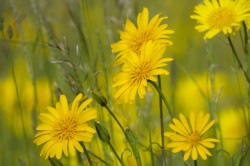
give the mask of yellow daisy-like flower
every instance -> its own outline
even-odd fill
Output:
[[[75,155],[75,149],[83,153],[83,149],[79,142],[81,141],[86,142],[91,142],[94,133],[97,131],[91,127],[88,122],[93,119],[97,118],[97,113],[95,109],[88,107],[92,100],[91,98],[86,100],[80,104],[81,100],[86,99],[82,94],[79,94],[74,100],[71,107],[71,110],[69,110],[68,103],[67,99],[65,95],[60,95],[60,101],[56,103],[56,108],[51,107],[47,107],[49,113],[41,113],[40,118],[42,122],[36,129],[39,132],[35,135],[36,139],[33,141],[38,145],[44,144],[42,149],[40,155],[47,159],[48,157],[53,158],[55,155],[57,159],[60,159],[63,152],[67,157],[68,154]]]
[[[129,51],[130,50],[131,50],[137,54],[140,54],[141,48],[144,43],[150,40],[156,41],[156,40],[161,43],[164,43],[168,45],[172,45],[172,42],[168,40],[169,36],[166,35],[171,34],[175,32],[172,30],[168,30],[166,29],[168,25],[164,24],[160,25],[162,21],[168,18],[169,17],[160,17],[160,14],[155,15],[151,20],[152,21],[148,22],[149,17],[149,13],[147,8],[143,8],[143,11],[138,15],[137,20],[137,29],[136,27],[128,18],[125,25],[124,31],[119,31],[121,40],[116,43],[111,44],[112,52],[114,53],[118,53],[115,60],[114,65],[118,65],[123,63],[124,62],[124,58]]]
[[[164,135],[170,138],[173,142],[169,143],[166,147],[173,148],[171,152],[176,153],[180,151],[184,151],[185,152],[184,156],[184,160],[187,160],[191,154],[191,156],[193,160],[197,160],[198,156],[198,154],[200,155],[202,159],[206,160],[207,159],[207,155],[212,156],[212,154],[206,149],[209,148],[214,148],[215,146],[213,142],[220,142],[216,139],[212,138],[202,139],[201,137],[212,127],[215,122],[215,120],[213,120],[209,122],[210,114],[209,114],[204,115],[203,113],[200,113],[197,118],[194,113],[190,113],[190,126],[186,118],[183,114],[179,114],[179,116],[180,120],[173,118],[172,121],[174,122],[169,124],[170,128],[176,132],[165,132]],[[191,129],[190,127],[191,124]]]
[[[164,62],[172,61],[172,58],[162,58],[163,54],[166,49],[166,45],[161,43],[149,41],[143,45],[141,53],[139,55],[133,52],[134,51],[129,51],[129,52],[122,68],[122,71],[114,78],[114,82],[113,87],[117,87],[119,88],[115,94],[115,98],[120,102],[131,103],[134,101],[137,91],[141,99],[146,93],[146,89],[150,89],[149,88],[147,81],[151,80],[156,82],[158,80],[153,76],[158,75],[163,75],[161,74],[167,75],[170,73],[161,67],[168,65]]]
[[[233,34],[236,32],[235,31],[239,30],[242,21],[248,16],[249,16],[249,7],[246,6],[244,0],[234,0],[236,1],[230,0],[204,0],[204,4],[200,4],[196,6],[194,11],[197,15],[191,15],[191,19],[196,19],[199,25],[198,24],[195,28],[200,32],[209,31],[204,35],[204,39],[210,39],[212,38],[219,33],[222,32],[226,35],[229,34]]]

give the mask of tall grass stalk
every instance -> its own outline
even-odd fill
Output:
[[[104,164],[108,166],[111,166],[111,164],[107,162],[98,156],[94,153],[90,151],[88,151],[88,153],[99,160]]]
[[[162,147],[161,145],[162,153],[162,165],[164,166],[165,164],[165,151],[164,136],[164,127],[163,118],[164,114],[163,116],[163,111],[162,98],[160,94],[159,95],[159,102],[160,118],[161,133],[161,137]],[[158,83],[160,91],[162,89],[161,82],[161,78],[158,74]]]
[[[81,142],[81,144],[83,148],[84,152],[86,156],[90,166],[94,166],[93,165],[92,161],[89,155],[89,153],[85,146],[83,142]]]
[[[15,87],[16,94],[18,103],[19,111],[20,111],[21,121],[23,133],[24,138],[26,147],[26,153],[27,157],[28,165],[31,166],[30,156],[29,152],[28,139],[26,131],[24,124],[24,120],[23,111],[20,99],[20,96],[17,83],[16,76],[14,69],[13,59],[11,55],[10,55],[8,51],[7,53],[7,57],[8,57],[11,68],[11,71]]]
[[[125,166],[124,162],[123,162],[117,153],[115,149],[111,143],[109,141],[108,144],[111,149],[115,155],[116,157],[119,161],[121,165],[121,166]]]
[[[149,83],[153,85],[155,89],[156,89],[163,100],[165,105],[166,105],[168,112],[171,118],[175,117],[174,116],[172,112],[171,108],[165,96],[159,86],[154,82],[150,80],[148,80]]]
[[[244,74],[245,77],[248,83],[249,85],[250,83],[250,79],[247,74],[247,73],[244,68],[241,62],[237,53],[233,44],[230,36],[229,35],[228,39],[230,46],[232,50],[234,56],[240,68]]]

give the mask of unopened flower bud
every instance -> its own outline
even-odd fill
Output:
[[[107,101],[106,98],[99,93],[95,91],[93,91],[92,94],[93,98],[102,106],[106,106],[107,105]]]
[[[95,122],[95,126],[99,137],[103,142],[108,143],[110,142],[110,136],[107,129],[98,122]]]

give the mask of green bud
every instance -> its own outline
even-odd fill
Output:
[[[106,98],[99,93],[95,91],[93,91],[92,94],[93,98],[102,106],[106,106],[107,105],[107,101]]]
[[[99,137],[103,142],[108,143],[110,142],[110,136],[107,129],[98,122],[95,122],[95,126]]]

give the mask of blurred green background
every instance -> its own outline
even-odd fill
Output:
[[[239,70],[224,36],[218,36],[208,41],[203,40],[203,34],[198,32],[194,29],[196,22],[190,19],[194,6],[202,2],[197,0],[144,0],[138,1],[132,0],[0,0],[0,15],[3,20],[1,24],[0,43],[0,165],[20,165],[27,164],[27,146],[29,150],[31,165],[49,165],[49,162],[39,157],[41,147],[37,147],[33,142],[35,131],[35,127],[39,121],[38,116],[40,112],[45,112],[48,105],[54,106],[59,94],[66,94],[70,101],[80,92],[91,96],[91,90],[99,90],[105,95],[116,114],[125,126],[131,128],[141,143],[140,151],[144,165],[150,165],[150,155],[147,149],[149,145],[149,133],[153,142],[160,143],[160,126],[158,110],[158,94],[154,92],[149,92],[143,101],[138,99],[134,105],[118,105],[112,97],[113,92],[112,86],[112,77],[118,72],[119,68],[112,65],[115,55],[111,53],[110,44],[119,41],[119,30],[123,29],[127,17],[136,22],[137,14],[142,11],[142,7],[148,7],[151,19],[157,12],[169,17],[166,22],[175,33],[170,37],[174,44],[166,50],[165,56],[175,58],[167,67],[170,72],[169,76],[162,77],[163,90],[176,113],[183,112],[186,116],[191,111],[197,112],[202,111],[211,113],[216,122],[215,128],[208,134],[221,138],[222,142],[212,151],[214,155],[207,162],[199,161],[201,165],[229,165],[237,163],[244,149],[246,140],[249,135],[249,115],[246,108],[247,85],[242,74]],[[124,137],[118,127],[106,112],[96,104],[98,111],[98,120],[105,124],[111,134],[111,139],[120,154],[129,146],[123,141]],[[119,164],[107,151],[108,147],[102,144],[96,135],[94,139],[87,147],[113,165]],[[183,165],[181,154],[168,154],[168,163],[174,165]],[[241,50],[239,34],[233,37],[236,48],[241,54],[241,60],[247,63],[247,58]],[[68,159],[63,158],[62,162],[66,165],[77,165],[77,161],[84,156],[75,156]],[[25,143],[20,111],[19,100],[21,105],[28,145]],[[134,157],[129,157],[130,153],[125,151],[124,153],[128,165],[135,165]],[[160,156],[160,148],[154,144],[155,162],[158,163],[157,156]],[[168,124],[170,119],[165,110],[165,131],[169,130]],[[18,99],[14,80],[15,76],[19,97]],[[249,159],[242,164],[248,165]],[[11,58],[13,63],[13,71],[11,67]],[[96,160],[97,166],[102,164]],[[192,165],[192,161],[187,162]]]

